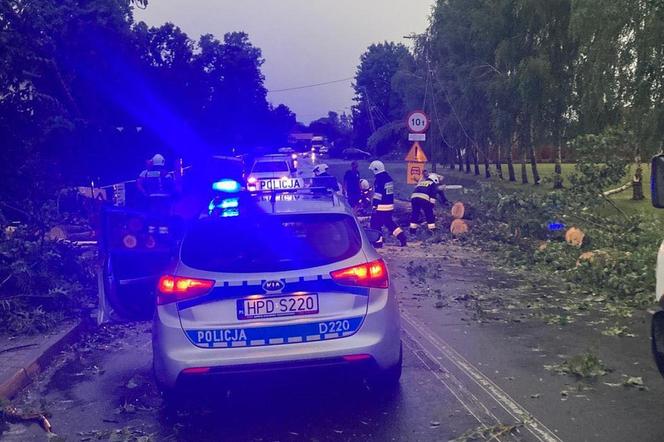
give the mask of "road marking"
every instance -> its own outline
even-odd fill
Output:
[[[522,406],[454,349],[441,338],[416,321],[410,314],[402,310],[402,317],[408,325],[424,338],[437,350],[472,380],[510,415],[518,421],[523,423],[525,428],[541,442],[560,442],[561,440],[555,433],[534,417]]]
[[[442,383],[468,412],[472,416],[478,421],[482,428],[489,428],[500,421],[472,392],[470,392],[460,380],[441,365],[431,353],[419,345],[408,332],[404,330],[406,336],[404,341],[407,347],[420,361],[438,381]]]

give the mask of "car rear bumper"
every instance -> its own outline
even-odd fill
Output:
[[[367,314],[359,330],[353,335],[337,339],[256,347],[210,348],[201,348],[196,346],[188,339],[179,322],[161,321],[158,311],[153,326],[153,350],[155,374],[159,383],[166,387],[172,388],[187,375],[196,373],[199,368],[198,374],[236,375],[249,372],[272,371],[286,371],[294,369],[309,369],[326,367],[344,369],[386,369],[398,363],[400,356],[400,323],[397,302],[393,293],[388,294],[388,290],[381,290],[372,294]]]

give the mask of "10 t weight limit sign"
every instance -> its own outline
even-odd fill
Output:
[[[424,133],[428,130],[430,123],[429,117],[422,111],[414,111],[409,114],[407,120],[407,124],[409,129],[411,133]]]

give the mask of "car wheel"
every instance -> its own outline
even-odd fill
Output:
[[[401,345],[400,350],[400,354],[398,362],[394,365],[388,368],[380,370],[372,375],[368,380],[368,382],[370,389],[376,392],[388,392],[396,390],[398,388],[400,379],[402,373],[403,349]]]

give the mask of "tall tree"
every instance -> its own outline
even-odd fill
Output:
[[[399,69],[404,59],[413,57],[404,45],[390,42],[371,45],[361,57],[353,86],[355,90],[355,104],[353,108],[354,141],[359,145],[363,146],[374,131],[381,126],[403,117],[403,108],[400,96],[394,93],[392,87],[392,79]]]

